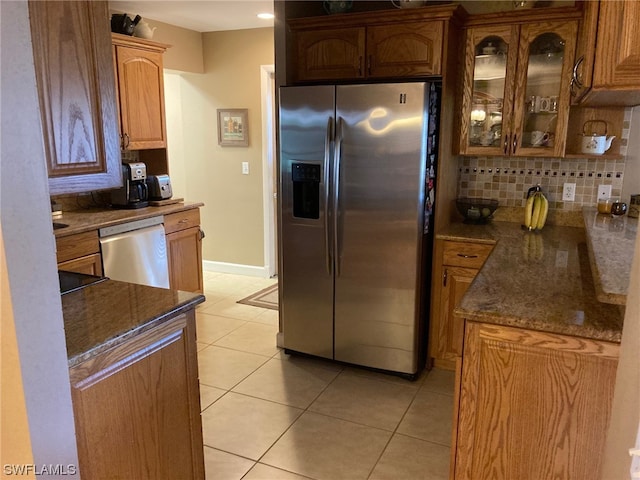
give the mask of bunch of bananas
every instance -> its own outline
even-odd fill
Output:
[[[536,190],[528,196],[525,208],[525,212],[524,227],[528,230],[539,230],[544,227],[548,213],[548,200],[540,190]]]

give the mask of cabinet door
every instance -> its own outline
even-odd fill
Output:
[[[554,478],[592,480],[599,479],[614,390],[619,345],[586,339],[506,327],[467,322],[465,334],[456,452],[455,478],[469,480],[547,479]]]
[[[204,479],[203,445],[201,425],[195,330],[195,312],[192,310],[107,351],[71,369],[70,374],[80,468],[83,478],[162,479],[188,478],[193,479]]]
[[[638,105],[640,101],[640,36],[637,32],[640,28],[640,3],[636,1],[601,1],[598,22],[597,46],[596,46],[593,77],[593,100],[597,100],[602,95],[602,100],[596,103],[607,105]]]
[[[364,74],[365,34],[365,28],[343,28],[302,31],[296,32],[297,56],[297,81],[322,80],[330,80],[350,78],[363,78]]]
[[[590,90],[592,84],[593,68],[595,57],[595,53],[598,25],[599,1],[582,1],[583,17],[579,25],[576,52],[576,57],[572,74],[571,85],[572,104],[579,104],[584,95]]]
[[[517,61],[519,28],[515,26],[473,28],[466,31],[465,64],[462,98],[462,120],[460,130],[460,153],[472,155],[508,155],[512,133],[513,87]]]
[[[373,26],[367,28],[367,75],[371,77],[394,77],[436,75],[441,74],[442,49],[442,39],[444,27],[444,22],[436,21],[434,22],[420,22]]]
[[[118,137],[113,66],[111,58],[111,51],[107,1],[30,1],[29,7],[36,77],[43,124],[44,144],[48,170],[50,195],[72,193],[117,187],[121,185],[120,156]]]
[[[169,265],[170,287],[172,289],[203,293],[202,254],[202,246],[201,242],[202,234],[199,227],[192,227],[166,235]]]
[[[441,332],[442,336],[440,340],[442,357],[449,360],[453,360],[462,354],[463,337],[464,327],[464,319],[454,315],[454,310],[459,304],[468,288],[478,272],[478,270],[458,267],[444,266],[444,283],[441,300],[443,306],[442,310],[445,316],[444,327]]]
[[[58,269],[60,270],[81,273],[98,276],[102,276],[103,271],[102,268],[101,255],[97,253],[58,263]]]
[[[120,105],[121,127],[124,148],[132,150],[166,148],[166,133],[164,105],[163,67],[161,53],[143,50],[126,46],[116,45],[116,52],[118,85]]]
[[[511,141],[512,155],[525,156],[563,157],[565,149],[570,100],[570,84],[572,73],[577,32],[577,21],[569,22],[553,22],[526,24],[521,27],[515,90],[514,113],[514,135]]]

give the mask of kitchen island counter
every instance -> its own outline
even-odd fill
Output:
[[[630,279],[631,265],[635,247],[635,240],[637,233],[638,219],[626,216],[614,217],[597,213],[597,209],[593,207],[583,207],[583,215],[588,245],[589,258],[594,279],[595,292],[598,300],[602,302],[622,305],[626,305],[627,291]]]
[[[84,478],[181,478],[205,479],[196,346],[195,306],[205,300],[203,295],[109,280],[105,280],[62,295],[62,303],[80,471]]]
[[[548,225],[539,233],[526,232],[516,223],[495,221],[485,225],[453,224],[445,231],[436,235],[439,239],[495,243],[495,247],[454,312],[458,316],[468,320],[612,342],[620,342],[624,313],[624,309],[618,306],[602,303],[597,300],[587,250],[584,228]]]
[[[62,295],[62,303],[69,367],[72,367],[120,345],[178,315],[194,308],[205,300],[204,295],[187,292],[152,287],[110,280],[108,280]]]

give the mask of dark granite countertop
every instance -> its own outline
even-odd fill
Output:
[[[495,248],[465,294],[455,313],[469,320],[614,342],[620,342],[624,313],[623,307],[598,302],[591,273],[584,228],[548,225],[539,233],[524,232],[518,223],[494,221],[486,225],[453,224],[446,230],[436,236],[440,239],[495,243]]]
[[[112,348],[162,323],[172,317],[193,308],[205,300],[204,295],[187,292],[171,290],[110,280],[106,280],[62,296],[62,303],[69,368],[89,359],[97,354]]]
[[[55,220],[56,223],[61,223],[69,226],[57,229],[53,232],[57,238],[98,229],[130,221],[179,212],[195,208],[203,207],[203,203],[181,202],[162,206],[152,206],[136,209],[119,209],[104,207],[97,207],[65,212],[61,218]]]

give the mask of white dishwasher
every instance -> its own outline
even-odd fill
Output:
[[[169,288],[169,277],[167,251],[163,216],[157,216],[99,229],[104,275],[114,280],[165,288]]]

